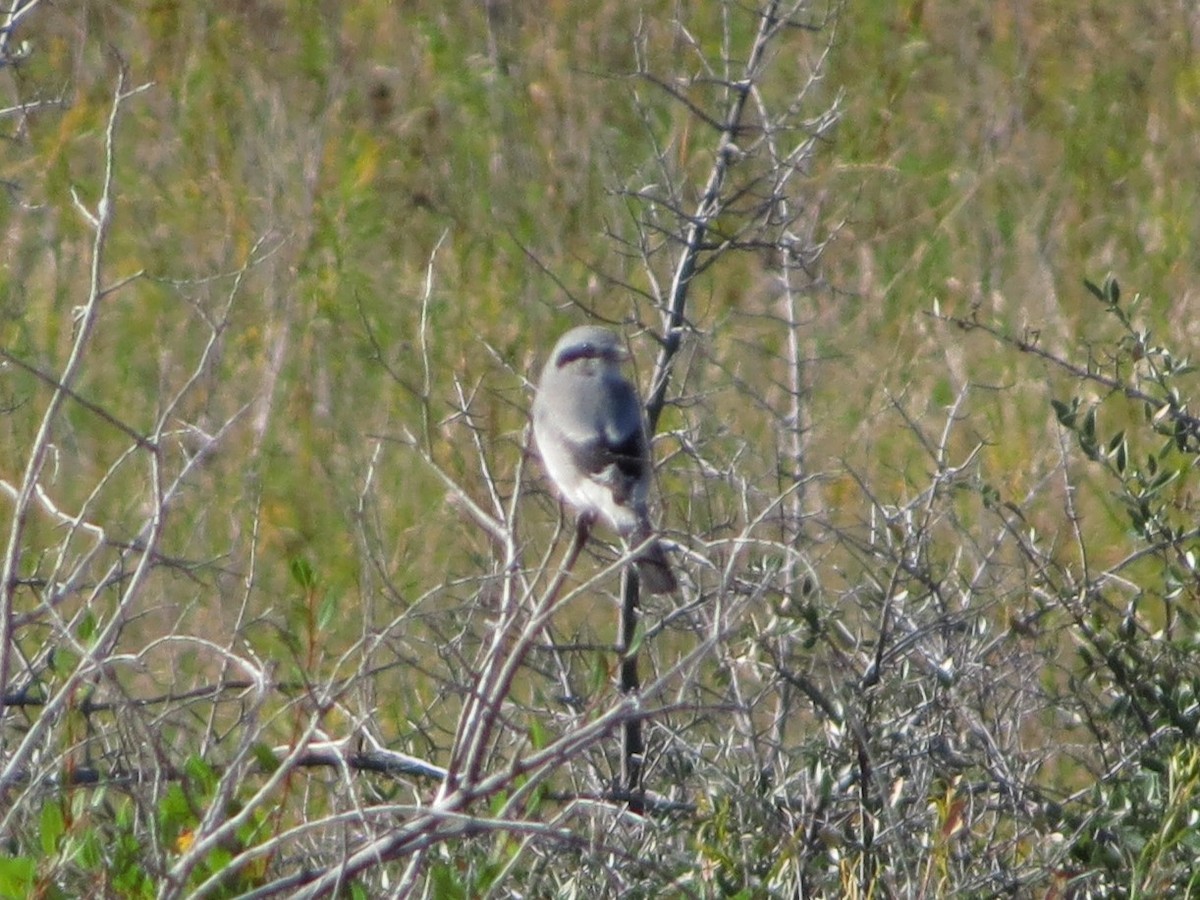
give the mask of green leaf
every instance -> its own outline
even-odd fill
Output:
[[[87,870],[98,870],[103,868],[105,864],[104,854],[99,835],[96,830],[88,830],[83,836],[80,846],[78,859],[83,868]]]
[[[533,749],[538,750],[543,749],[549,742],[549,735],[543,723],[535,717],[530,723],[529,730],[529,739]]]
[[[508,791],[501,791],[491,797],[488,804],[489,809],[493,816],[501,816],[509,799]]]
[[[28,857],[14,857],[0,856],[0,897],[13,900],[21,900],[30,896],[35,882],[37,867],[36,861]]]
[[[310,562],[302,557],[293,557],[288,564],[292,578],[301,588],[307,591],[313,589],[316,584],[315,570]]]
[[[204,868],[213,873],[227,869],[232,860],[232,852],[224,847],[217,845],[204,860]]]
[[[447,864],[439,863],[430,868],[430,882],[432,889],[432,896],[446,900],[465,900],[466,892],[463,886],[456,876],[453,870]]]
[[[90,642],[97,629],[97,621],[95,616],[89,609],[81,618],[78,628],[78,636],[85,644]]]
[[[206,796],[211,795],[216,788],[217,780],[217,775],[215,771],[201,756],[193,754],[185,761],[184,770],[190,779],[194,781],[201,789]]]
[[[323,631],[327,630],[339,608],[338,600],[338,596],[331,591],[322,600],[318,612],[317,622],[318,630]]]
[[[1108,450],[1108,454],[1113,460],[1116,469],[1119,474],[1124,475],[1127,465],[1127,444],[1125,438],[1125,432],[1122,430],[1115,435],[1113,439],[1109,442]]]
[[[598,653],[593,655],[592,664],[586,686],[587,697],[591,697],[602,691],[609,678],[609,670],[603,654]]]
[[[1164,487],[1174,481],[1180,475],[1179,470],[1175,469],[1164,469],[1155,476],[1147,487],[1147,494],[1151,494],[1156,493]]]
[[[1088,291],[1094,295],[1099,300],[1106,303],[1106,296],[1104,291],[1099,287],[1089,280],[1085,278],[1083,282]]]
[[[1091,406],[1085,415],[1081,426],[1078,432],[1078,437],[1081,448],[1089,459],[1095,461],[1099,459],[1099,449],[1096,437],[1096,406]]]
[[[1074,431],[1078,403],[1078,399],[1073,399],[1071,405],[1061,401],[1052,399],[1051,404],[1060,423],[1065,427]]]
[[[60,646],[53,649],[48,659],[48,664],[51,671],[56,673],[65,674],[72,672],[76,669],[80,661],[79,656],[67,648]]]
[[[65,823],[61,807],[56,801],[49,801],[42,807],[40,826],[40,837],[42,849],[45,856],[50,857],[56,855],[59,843],[65,831]]]
[[[158,812],[159,824],[163,831],[164,835],[171,839],[185,826],[193,823],[193,813],[182,788],[176,783],[168,786],[159,805]]]

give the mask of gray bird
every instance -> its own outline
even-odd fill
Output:
[[[571,329],[558,340],[543,370],[533,406],[534,435],[543,465],[562,498],[583,516],[604,518],[632,548],[643,544],[653,536],[647,501],[651,475],[651,463],[642,406],[633,384],[621,373],[621,363],[629,356],[616,334],[602,327],[586,326]],[[642,583],[651,593],[670,593],[678,586],[661,543],[654,539],[639,551],[635,559]]]

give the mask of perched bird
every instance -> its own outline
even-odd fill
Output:
[[[634,385],[621,373],[621,363],[629,356],[615,333],[602,327],[584,326],[570,330],[558,340],[543,370],[533,406],[534,437],[545,469],[563,499],[585,517],[603,517],[631,548],[646,544],[634,557],[643,586],[652,593],[670,593],[678,586],[662,546],[652,535],[647,500],[651,476],[651,462],[642,406]]]

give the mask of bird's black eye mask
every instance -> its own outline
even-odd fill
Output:
[[[578,360],[585,359],[616,359],[618,355],[589,343],[586,343],[566,348],[560,352],[556,360],[556,368],[562,368]]]

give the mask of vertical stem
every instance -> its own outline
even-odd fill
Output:
[[[778,18],[779,0],[772,0],[760,14],[759,27],[744,70],[744,77],[727,85],[731,96],[717,140],[714,163],[695,209],[682,236],[683,250],[676,266],[663,315],[664,332],[646,407],[649,434],[654,433],[665,402],[673,360],[679,351],[692,279],[697,269],[710,224],[718,218],[724,205],[722,193],[728,171],[735,157],[733,150],[734,140],[742,126],[747,101],[764,60],[767,45],[780,26]]]
[[[619,630],[618,650],[621,656],[620,669],[620,691],[626,695],[637,692],[640,688],[637,653],[629,651],[635,639],[638,622],[639,602],[639,585],[635,567],[631,565],[624,569],[623,591]],[[622,746],[622,765],[620,789],[626,796],[629,809],[638,814],[644,813],[643,761],[644,757],[644,747],[641,717],[633,717],[623,723]]]
[[[780,27],[779,12],[780,0],[771,0],[760,13],[758,29],[741,78],[726,85],[729,99],[716,144],[714,162],[694,212],[680,235],[683,247],[675,268],[663,316],[663,337],[645,406],[648,436],[654,434],[665,403],[673,361],[679,352],[690,289],[711,223],[719,217],[724,206],[723,191],[729,169],[735,158],[735,139],[742,126],[748,100],[765,59],[767,45]],[[639,610],[639,582],[632,566],[626,569],[620,622],[621,690],[628,695],[639,688],[636,653],[628,652],[636,632]],[[623,734],[622,787],[630,796],[630,809],[640,813],[644,807],[642,776],[644,746],[640,719],[626,722]]]

